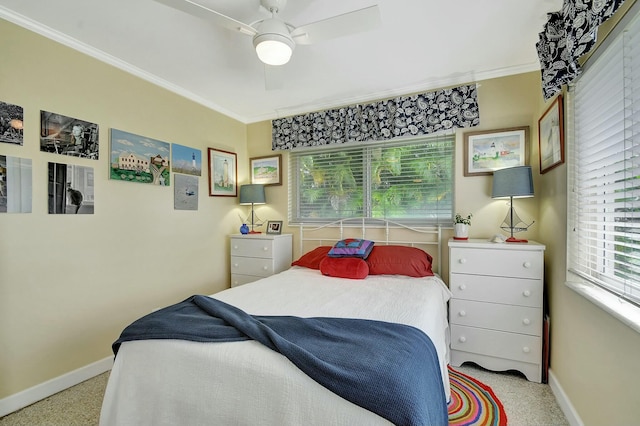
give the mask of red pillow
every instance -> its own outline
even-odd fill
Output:
[[[369,275],[402,275],[414,277],[418,277],[433,276],[432,267],[432,257],[424,251],[416,247],[385,245],[379,245],[374,247],[366,261],[369,267]]]
[[[320,270],[323,275],[334,277],[357,279],[365,279],[369,273],[369,267],[363,259],[350,257],[341,258],[325,257],[320,263]]]
[[[300,266],[316,270],[320,269],[320,263],[327,255],[332,246],[320,246],[306,253],[290,265],[295,266]]]

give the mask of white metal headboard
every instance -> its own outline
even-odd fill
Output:
[[[430,250],[424,250],[437,259],[433,266],[434,272],[439,272],[442,258],[442,228],[438,226],[413,227],[385,219],[361,218],[342,219],[329,223],[320,225],[299,223],[299,244],[300,254],[306,253],[308,246],[333,245],[336,241],[348,238],[360,238],[372,240],[378,244],[391,245],[403,245],[415,247],[426,246],[431,247],[435,246],[435,254]]]

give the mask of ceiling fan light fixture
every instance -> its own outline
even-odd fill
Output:
[[[263,63],[276,66],[286,64],[290,59],[295,47],[295,43],[289,34],[289,31],[285,23],[277,19],[274,18],[263,21],[258,29],[260,31],[253,37],[253,44],[259,58]]]

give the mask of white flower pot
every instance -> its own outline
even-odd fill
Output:
[[[455,223],[454,226],[454,239],[463,240],[464,240],[468,239],[469,225],[460,223]]]

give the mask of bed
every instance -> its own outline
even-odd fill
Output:
[[[118,351],[105,393],[100,420],[101,425],[141,425],[210,424],[275,425],[418,424],[425,422],[399,412],[405,409],[397,399],[405,390],[398,390],[394,381],[386,390],[381,384],[375,391],[376,403],[365,409],[350,392],[339,395],[335,388],[343,386],[334,378],[312,378],[300,360],[267,347],[268,343],[250,339],[239,339],[220,342],[184,340],[180,338],[120,339],[114,345]],[[392,325],[402,332],[410,331],[411,339],[427,336],[433,347],[432,360],[417,359],[419,373],[407,374],[412,377],[431,370],[429,381],[430,397],[421,399],[430,407],[416,407],[417,411],[438,411],[429,404],[439,405],[449,400],[447,302],[451,294],[438,275],[417,276],[424,265],[401,265],[401,270],[409,270],[408,275],[377,273],[359,279],[341,277],[354,273],[353,265],[342,271],[325,267],[327,256],[321,254],[329,242],[345,241],[354,230],[342,221],[330,227],[302,227],[300,231],[300,256],[291,268],[279,274],[208,296],[194,296],[203,304],[232,310],[243,319],[266,325],[268,330],[288,330],[290,320],[302,322],[318,321],[324,328],[328,321],[342,340],[342,332],[376,337],[364,345],[369,354],[359,354],[358,342],[354,343],[353,357],[341,357],[350,362],[362,362],[367,356],[378,357],[389,345],[393,351],[396,346],[359,327],[372,325],[384,327]],[[396,228],[413,234],[416,230],[385,222],[383,226],[374,226],[383,237],[377,239],[369,260],[378,259],[381,263],[370,267],[381,272],[391,272],[388,253],[395,253],[400,262],[407,262],[407,254],[397,250],[422,250],[403,238],[395,240],[388,235]],[[405,353],[407,348],[422,352],[422,341],[409,340],[406,348],[394,350]],[[439,256],[440,236],[437,232],[428,243]],[[368,225],[362,221],[360,238],[365,240]],[[324,234],[322,238],[309,237],[315,231]],[[167,309],[195,301],[190,298]],[[302,335],[310,335],[308,329],[303,329]],[[339,233],[330,237],[330,229]],[[234,322],[225,317],[224,324]]]

